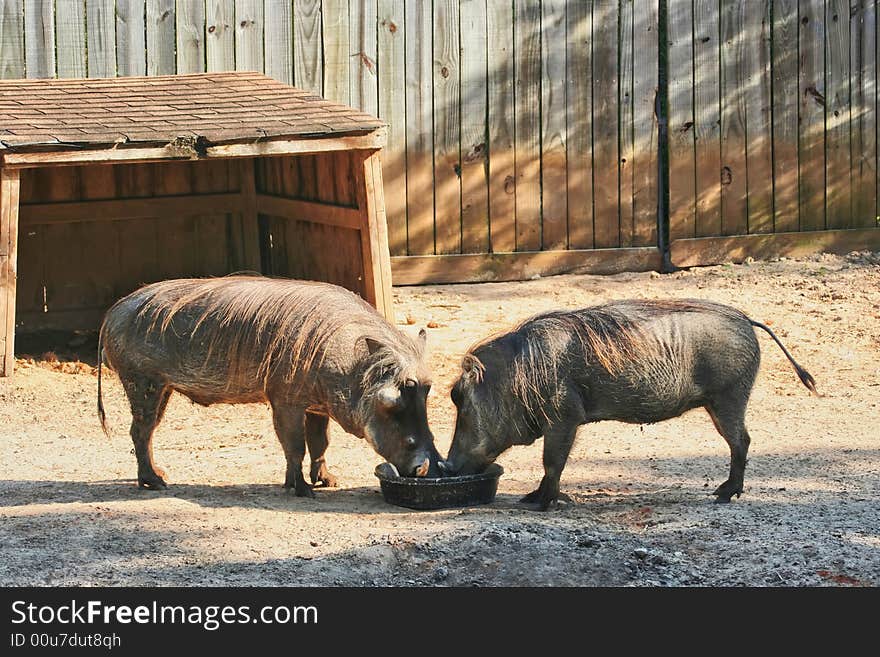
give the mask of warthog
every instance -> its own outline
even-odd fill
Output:
[[[770,329],[731,307],[697,300],[665,301],[619,301],[581,310],[549,312],[527,320],[509,332],[477,344],[464,356],[461,375],[450,392],[458,414],[448,460],[439,464],[441,469],[458,475],[478,472],[513,444],[530,444],[544,436],[543,460],[545,473],[539,487],[521,501],[538,504],[543,511],[560,496],[559,481],[579,425],[602,420],[615,420],[630,423],[653,423],[678,416],[693,408],[704,407],[731,449],[730,477],[713,492],[718,502],[729,502],[732,496],[741,494],[750,439],[743,418],[759,365],[760,351],[753,327],[764,329],[775,340],[794,367],[803,384],[815,393],[813,376],[800,367]]]
[[[170,280],[148,285],[119,300],[106,314],[99,334],[98,411],[103,429],[107,430],[101,394],[101,363],[104,359],[119,375],[132,409],[131,433],[138,465],[138,483],[140,487],[165,488],[165,474],[153,464],[151,442],[173,390],[200,404],[270,402],[275,429],[287,460],[285,487],[293,488],[298,496],[314,496],[301,471],[306,446],[311,456],[311,483],[334,487],[336,480],[325,465],[328,419],[333,418],[349,433],[367,440],[379,454],[407,475],[437,474],[436,464],[439,459],[427,421],[426,399],[431,383],[424,357],[425,331],[414,341],[396,329],[354,293],[330,284],[239,275],[220,278]]]

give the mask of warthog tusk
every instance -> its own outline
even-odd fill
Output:
[[[416,477],[425,477],[429,471],[430,461],[427,457],[422,464],[416,470]]]

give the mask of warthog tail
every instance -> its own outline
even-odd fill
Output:
[[[748,319],[752,326],[760,328],[768,333],[781,349],[793,366],[801,382],[814,394],[819,396],[815,385],[815,381],[811,374],[798,364],[783,344],[769,327],[761,323]]]
[[[110,439],[110,434],[106,422],[106,417],[102,397],[102,366],[104,358],[103,345],[103,325],[99,332],[98,342],[97,387],[97,405],[98,415],[102,429],[105,435]]]

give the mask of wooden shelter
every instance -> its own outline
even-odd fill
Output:
[[[355,291],[391,318],[390,268],[379,152],[386,139],[385,125],[376,118],[258,74],[240,72],[134,78],[71,80],[0,80],[0,376],[12,373],[14,330],[97,328],[108,305],[145,282],[169,278],[220,275],[245,269],[278,276],[329,281]]]

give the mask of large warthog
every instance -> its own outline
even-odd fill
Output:
[[[105,315],[99,338],[98,410],[103,428],[107,431],[101,395],[101,360],[105,360],[119,375],[132,409],[131,433],[138,465],[138,482],[141,487],[165,488],[164,473],[153,464],[151,440],[173,390],[200,404],[270,402],[275,429],[287,460],[285,487],[293,488],[298,496],[314,496],[301,471],[306,447],[311,455],[311,482],[333,487],[337,483],[325,464],[328,418],[333,418],[346,432],[365,439],[382,456],[406,475],[436,474],[438,456],[427,421],[426,399],[431,383],[423,355],[425,332],[415,341],[397,330],[354,293],[330,284],[249,276],[232,276],[220,278],[170,280],[148,285],[119,300]]]
[[[742,493],[744,472],[750,440],[744,421],[746,408],[759,366],[760,352],[753,326],[763,329],[776,341],[807,388],[816,393],[813,377],[799,366],[771,330],[731,307],[697,300],[667,301],[630,301],[617,302],[570,312],[551,312],[531,318],[509,332],[474,346],[463,359],[462,372],[451,393],[458,412],[454,436],[447,461],[440,464],[441,469],[458,475],[479,472],[513,444],[530,444],[543,435],[543,461],[545,473],[539,487],[521,501],[535,503],[543,510],[560,497],[559,482],[579,425],[602,420],[615,420],[630,423],[652,423],[671,418],[697,407],[704,407],[731,449],[730,477],[715,490],[716,501],[725,502]]]

